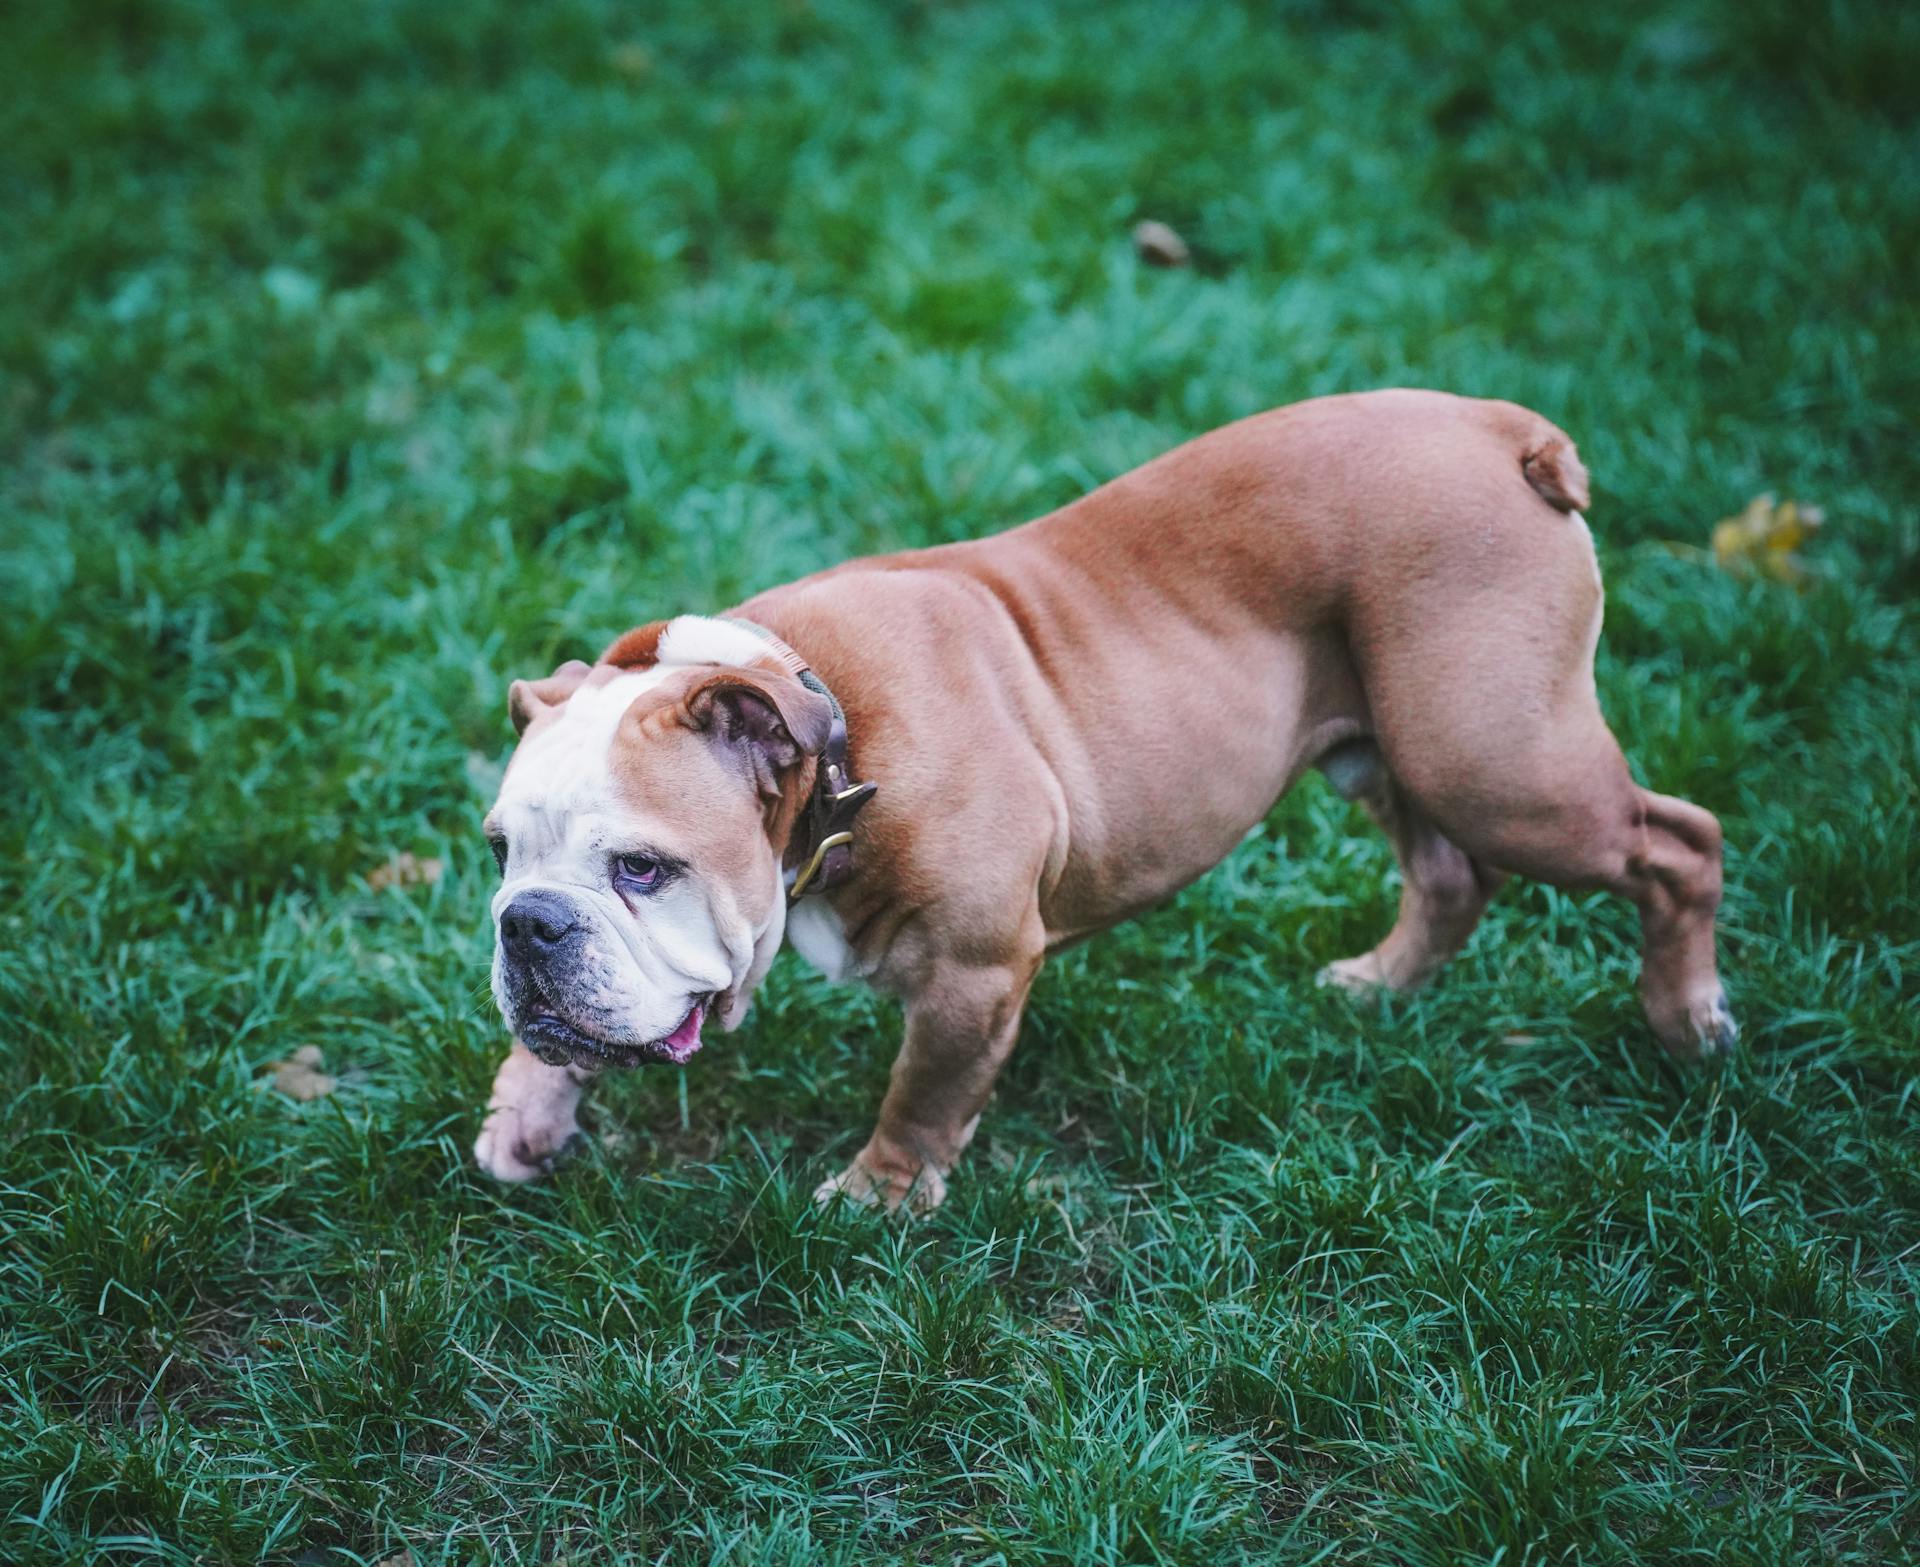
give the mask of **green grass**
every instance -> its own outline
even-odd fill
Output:
[[[47,0],[0,22],[0,516],[0,1104],[0,1559],[42,1561],[708,1563],[1886,1562],[1920,1546],[1919,630],[1920,310],[1920,10],[1871,0],[1501,8],[1491,4],[681,6]],[[945,1210],[918,1224],[812,1209],[806,1193],[864,1138],[895,1043],[897,1012],[782,960],[744,1032],[601,1093],[592,1149],[545,1189],[503,1191],[466,1156],[502,1036],[485,995],[491,867],[477,822],[508,746],[504,686],[656,615],[713,608],[846,555],[999,529],[1224,420],[1308,395],[1393,382],[1508,397],[1537,406],[1580,440],[1610,592],[1602,697],[1642,777],[1721,812],[1730,844],[1723,964],[1746,1034],[1725,1067],[1675,1069],[1641,1028],[1629,909],[1517,885],[1431,994],[1372,1011],[1313,989],[1312,970],[1383,932],[1396,896],[1385,844],[1316,780],[1175,905],[1049,966],[1013,1065]],[[1827,506],[1810,589],[1738,582],[1672,552],[1765,488]],[[343,1087],[305,1106],[257,1089],[266,1063],[316,1043]],[[1145,215],[1173,222],[1196,249],[1191,272],[1143,270],[1124,236]],[[399,849],[447,858],[439,885],[373,892],[364,874]]]

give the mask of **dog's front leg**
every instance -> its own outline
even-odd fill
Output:
[[[597,1069],[573,1065],[553,1067],[541,1061],[516,1039],[497,1073],[482,1127],[473,1150],[480,1167],[503,1182],[524,1182],[551,1172],[556,1155],[579,1130],[577,1111],[586,1087],[597,1074]]]
[[[938,1206],[946,1194],[946,1177],[973,1136],[994,1083],[1015,1042],[1023,1004],[1041,959],[1037,946],[1032,957],[987,967],[937,961],[930,978],[908,1001],[905,1038],[871,1139],[845,1171],[819,1186],[814,1195],[821,1202],[839,1196],[896,1209],[903,1201],[922,1211]]]

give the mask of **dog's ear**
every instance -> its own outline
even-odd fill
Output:
[[[535,718],[564,703],[590,674],[590,665],[576,659],[563,663],[549,676],[536,680],[517,679],[509,687],[508,711],[516,733],[522,735]]]
[[[819,755],[828,742],[834,712],[828,699],[783,671],[721,667],[700,680],[690,691],[684,703],[689,726],[706,734],[751,776],[759,793],[768,798],[779,798],[785,777],[804,757]]]

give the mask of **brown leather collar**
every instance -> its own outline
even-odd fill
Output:
[[[799,855],[799,868],[787,893],[790,904],[806,894],[830,892],[853,875],[853,820],[877,791],[877,784],[853,781],[848,760],[848,734],[844,711],[830,689],[790,645],[762,625],[737,617],[723,617],[758,636],[768,645],[768,649],[804,686],[827,699],[832,713],[829,735],[817,761],[813,788],[795,826],[793,848]]]

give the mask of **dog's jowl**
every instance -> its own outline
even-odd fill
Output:
[[[1715,969],[1721,833],[1708,811],[1637,787],[1598,707],[1591,668],[1603,610],[1582,466],[1571,441],[1542,417],[1510,404],[1395,390],[1300,403],[1209,433],[1040,520],[984,540],[851,562],[759,596],[723,617],[683,616],[629,632],[600,658],[514,685],[509,706],[521,739],[486,827],[501,866],[493,989],[513,1036],[475,1152],[502,1179],[536,1176],[572,1133],[583,1087],[605,1066],[690,1059],[708,1021],[737,1025],[784,937],[833,978],[859,979],[902,997],[906,1034],[870,1141],[820,1195],[936,1204],[1015,1042],[1025,996],[1048,952],[1156,904],[1220,860],[1305,770],[1319,765],[1390,837],[1405,878],[1397,922],[1373,950],[1332,964],[1320,978],[1351,988],[1420,986],[1461,946],[1507,874],[1620,893],[1638,905],[1645,939],[1640,993],[1654,1035],[1683,1057],[1729,1048],[1735,1031]]]

